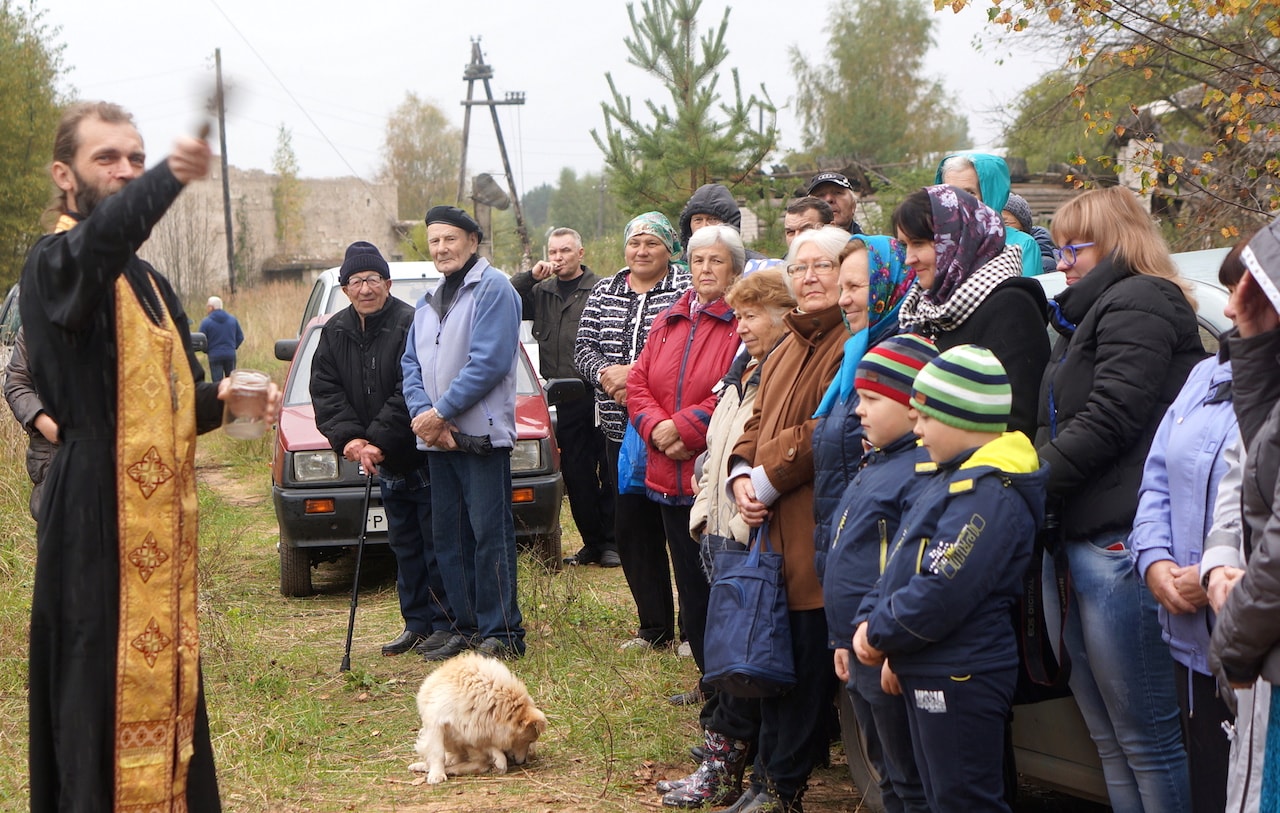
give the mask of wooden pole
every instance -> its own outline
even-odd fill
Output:
[[[236,280],[234,242],[229,181],[225,110],[225,99],[221,63],[220,47],[215,52],[216,78],[217,85],[216,96],[218,104],[218,119],[224,217],[229,290],[233,295],[236,291]]]

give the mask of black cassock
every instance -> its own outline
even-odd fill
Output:
[[[215,385],[203,382],[203,370],[192,352],[187,317],[171,285],[134,253],[183,188],[163,162],[103,201],[72,230],[44,237],[32,248],[23,270],[20,302],[32,377],[44,405],[60,426],[61,447],[47,479],[40,517],[30,645],[30,767],[32,811],[111,811],[113,802],[117,634],[120,610],[116,443],[117,391],[116,280],[122,273],[154,322],[160,310],[150,275],[178,329],[196,383],[195,400],[198,432],[218,427],[222,413]],[[188,774],[187,797],[189,811],[220,810],[203,693],[196,708],[193,754]]]

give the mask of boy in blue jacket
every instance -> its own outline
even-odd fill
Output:
[[[1010,712],[1019,659],[1011,609],[1022,593],[1021,578],[1029,563],[1034,536],[1042,520],[1047,469],[1024,434],[1006,432],[1012,395],[1005,371],[990,350],[963,344],[941,354],[922,369],[914,384],[912,402],[918,414],[915,430],[935,467],[904,519],[880,579],[860,606],[852,647],[860,662],[871,667],[889,662],[884,689],[892,692],[896,681],[905,697],[912,741],[930,808],[935,813],[1010,810],[1003,797],[1002,761],[1004,721]]]
[[[921,778],[914,756],[905,702],[900,694],[890,694],[881,689],[882,667],[859,664],[851,654],[854,625],[859,606],[880,575],[903,517],[927,479],[914,476],[919,464],[933,470],[928,454],[914,435],[915,412],[909,404],[915,375],[939,353],[932,341],[915,333],[890,337],[866,352],[856,367],[854,384],[863,434],[864,455],[833,516],[836,529],[821,568],[824,602],[836,675],[845,683],[857,721],[867,742],[867,754],[878,772],[884,810],[929,813]]]

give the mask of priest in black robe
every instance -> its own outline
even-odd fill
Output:
[[[195,435],[219,426],[222,412],[217,385],[203,382],[203,371],[192,350],[187,316],[171,285],[135,253],[186,184],[207,175],[211,152],[204,140],[181,138],[169,158],[144,173],[143,143],[128,112],[108,103],[78,103],[68,108],[56,134],[51,174],[60,191],[54,232],[41,238],[29,253],[22,273],[20,302],[32,377],[41,399],[60,422],[60,449],[48,477],[40,516],[30,644],[30,787],[32,811],[218,811],[220,806],[199,668],[196,593],[197,533],[194,459]],[[268,412],[272,419],[279,395],[273,391]]]

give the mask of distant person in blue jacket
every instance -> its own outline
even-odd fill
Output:
[[[207,337],[207,347],[212,381],[216,383],[230,374],[236,366],[236,351],[245,339],[237,319],[223,308],[222,298],[212,295],[207,302],[208,315],[201,321],[200,330]]]
[[[1004,369],[988,349],[962,344],[945,351],[921,370],[914,383],[912,403],[918,414],[915,429],[935,468],[905,516],[878,583],[860,605],[852,647],[860,662],[870,667],[889,662],[881,684],[886,693],[904,693],[916,759],[932,813],[1008,811],[1002,773],[1005,722],[1010,712],[1019,661],[1012,608],[1021,595],[1035,534],[1042,521],[1047,473],[1029,439],[1020,432],[1006,432],[1011,406],[1011,389]]]
[[[832,521],[835,531],[819,571],[823,584],[824,604],[836,675],[845,683],[856,718],[867,742],[867,753],[879,775],[882,800],[886,812],[925,813],[929,811],[912,744],[906,705],[900,693],[889,694],[882,689],[882,667],[861,665],[851,653],[855,617],[862,602],[880,576],[900,523],[928,479],[915,476],[918,465],[933,470],[927,450],[918,445],[913,429],[916,415],[909,402],[916,374],[939,353],[931,340],[911,333],[891,337],[867,351],[856,367],[854,384],[865,452],[840,500]]]

